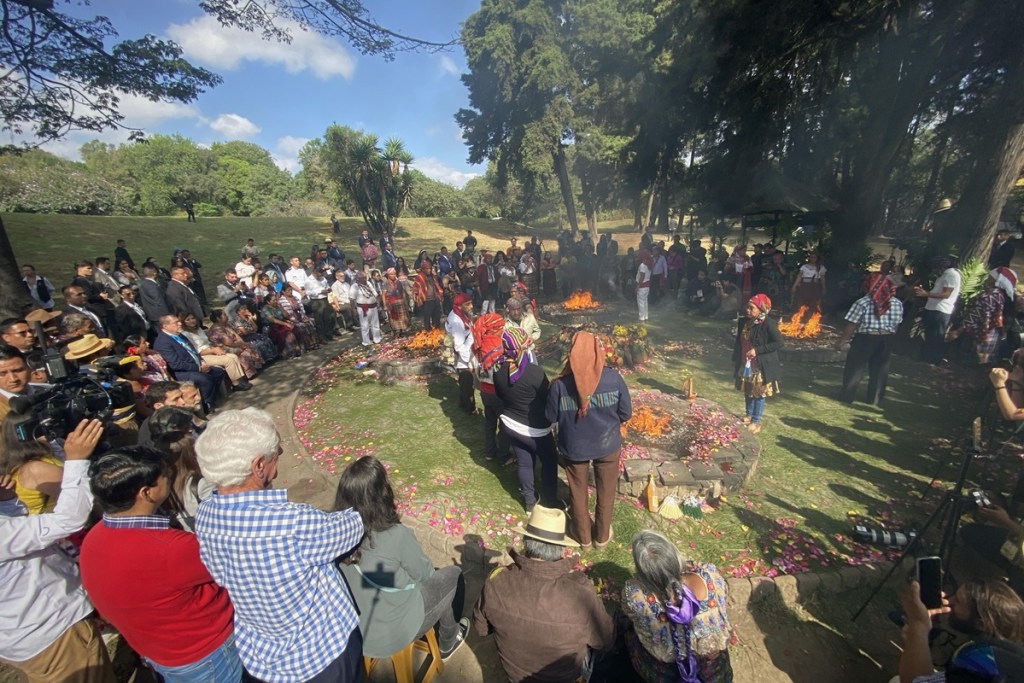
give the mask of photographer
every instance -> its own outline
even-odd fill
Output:
[[[80,422],[64,443],[67,460],[61,484],[63,492],[54,512],[42,515],[24,516],[24,509],[15,501],[7,477],[0,477],[0,659],[26,674],[30,683],[108,683],[116,681],[107,650],[90,615],[94,610],[82,587],[75,564],[55,543],[83,528],[92,509],[92,498],[86,479],[90,456],[101,438],[103,427],[98,420]]]
[[[1024,680],[1024,604],[1014,591],[1000,581],[972,579],[960,586],[951,599],[943,599],[943,607],[928,610],[920,599],[920,585],[915,581],[911,582],[899,598],[907,621],[902,631],[904,649],[899,664],[899,683],[939,683],[943,681],[1001,681],[1010,682]],[[955,651],[944,673],[935,673],[929,646],[929,636],[932,626],[932,617],[948,613],[950,626],[972,637]]]
[[[993,368],[988,375],[994,389],[995,399],[1003,419],[1015,421],[1024,421],[1024,408],[1019,407],[1024,403],[1024,370],[1021,366],[1022,355],[1019,351],[1013,355],[1013,363],[1010,370],[999,367]]]

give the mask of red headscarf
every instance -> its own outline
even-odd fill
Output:
[[[755,324],[763,322],[766,318],[772,307],[772,303],[770,299],[767,295],[761,293],[755,295],[749,299],[749,303],[755,305],[758,309],[760,313],[753,321]]]
[[[876,317],[882,317],[889,309],[891,304],[891,300],[895,293],[896,287],[888,277],[880,273],[874,273],[868,277],[867,296],[871,299]]]
[[[459,293],[454,297],[453,304],[453,310],[468,328],[472,326],[472,317],[463,310],[462,307],[467,302],[472,302],[472,297],[464,293]]]
[[[505,318],[498,313],[486,313],[477,318],[474,322],[472,328],[474,341],[472,347],[474,353],[484,370],[489,370],[501,360],[504,352],[502,338],[505,326]]]

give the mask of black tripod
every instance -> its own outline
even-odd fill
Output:
[[[961,518],[971,498],[962,493],[972,461],[979,456],[977,438],[973,444],[965,449],[965,453],[956,482],[952,487],[945,492],[943,498],[918,533],[904,549],[891,568],[884,576],[852,618],[854,621],[860,616],[907,557],[912,555],[918,548],[932,525],[939,519],[942,537],[937,554],[941,559],[943,570],[948,569],[949,561],[953,551]]]

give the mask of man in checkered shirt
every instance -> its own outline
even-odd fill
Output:
[[[248,673],[268,683],[363,681],[362,644],[354,602],[334,560],[354,547],[364,534],[361,518],[353,509],[330,513],[306,505],[287,502],[287,492],[270,488],[277,475],[280,444],[273,418],[265,411],[251,408],[225,412],[213,418],[195,445],[202,475],[217,486],[215,493],[198,507],[195,529],[202,560],[217,583],[226,588],[235,608],[235,630],[238,652]]]
[[[834,347],[840,351],[846,342],[851,341],[843,375],[843,383],[839,398],[843,402],[851,403],[866,369],[869,379],[866,403],[879,406],[885,394],[891,354],[896,332],[903,318],[903,306],[901,301],[894,296],[896,289],[892,281],[880,273],[874,273],[867,279],[867,294],[854,302],[845,317],[847,325]]]

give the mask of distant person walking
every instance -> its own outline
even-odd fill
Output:
[[[187,222],[196,222],[196,217],[193,202],[188,200],[183,203],[183,208],[185,209],[187,216]]]

